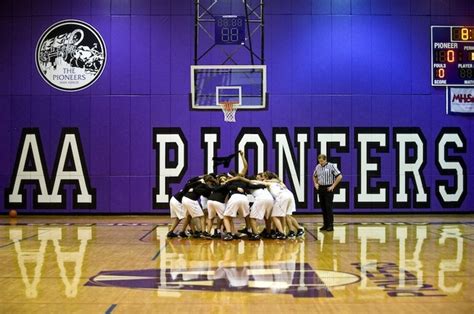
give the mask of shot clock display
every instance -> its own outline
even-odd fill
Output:
[[[431,26],[431,66],[432,86],[474,86],[474,27],[468,26]]]
[[[224,15],[226,16],[215,16],[215,45],[239,45],[244,44],[245,40],[245,28],[246,26],[245,21],[246,21],[244,16]]]
[[[469,42],[474,42],[474,27],[452,27],[451,30],[451,35],[452,41]]]

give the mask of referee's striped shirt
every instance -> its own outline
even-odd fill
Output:
[[[328,162],[323,166],[322,166],[318,163],[314,171],[313,176],[317,178],[319,186],[320,185],[332,185],[334,182],[336,177],[340,175],[341,173],[335,164]]]

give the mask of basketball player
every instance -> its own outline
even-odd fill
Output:
[[[229,191],[229,199],[226,205],[224,213],[224,224],[226,229],[226,233],[223,237],[223,240],[227,241],[238,237],[235,231],[235,227],[233,223],[233,218],[235,218],[238,211],[242,213],[243,217],[249,216],[249,201],[246,194],[247,194],[249,189],[255,189],[265,187],[265,185],[256,185],[250,184],[244,181],[244,178],[240,176],[236,176],[229,179],[226,185]]]
[[[254,201],[250,209],[250,213],[249,217],[252,233],[249,234],[249,240],[259,240],[260,236],[258,232],[257,220],[263,220],[265,217],[268,222],[271,214],[274,202],[272,194],[268,191],[266,183],[257,179],[256,181],[257,177],[250,177],[249,179],[246,178],[242,178],[243,181],[249,183],[250,192],[253,197]],[[267,222],[266,225],[269,229],[270,226]]]
[[[227,177],[231,178],[239,176],[240,177],[244,177],[247,173],[248,167],[248,163],[242,150],[239,150],[238,153],[232,154],[225,157],[213,157],[213,163],[215,172],[216,171],[219,165],[223,165],[225,167],[229,167],[230,163],[235,156],[236,158],[237,154],[239,154],[241,158],[243,166],[242,170],[238,173],[232,170],[227,173]],[[248,231],[247,231],[250,227],[250,222],[249,217],[248,215],[244,217],[245,221],[245,228],[238,230],[239,233],[243,233],[248,235]]]
[[[270,192],[275,200],[272,213],[273,222],[279,233],[277,233],[276,238],[281,239],[286,238],[284,230],[286,224],[289,229],[288,237],[292,238],[296,237],[300,237],[304,235],[304,230],[298,223],[292,214],[296,209],[296,205],[293,193],[288,190],[286,186],[275,173],[268,171],[264,173],[265,182],[270,183],[269,188]]]
[[[197,182],[202,178],[199,176],[190,179],[183,188],[170,199],[170,215],[173,220],[171,227],[167,235],[170,239],[179,236],[174,231],[178,225],[186,216],[186,212],[182,204],[182,199],[186,192],[187,193],[189,189],[198,184]],[[182,233],[184,233],[187,226],[187,223],[184,224]]]
[[[202,197],[200,196],[209,197],[211,190],[210,186],[211,182],[212,176],[206,175],[197,182],[199,183],[195,185],[186,192],[182,199],[182,203],[186,211],[192,218],[196,220],[196,229],[193,236],[197,238],[201,236],[201,233],[205,225],[205,219],[203,210],[198,200]]]
[[[271,238],[270,236],[270,232],[272,229],[272,220],[271,215],[273,207],[274,201],[273,197],[269,191],[267,185],[267,190],[268,194],[272,199],[272,207],[268,209],[266,207],[264,219],[265,223],[265,227],[260,234],[261,237],[266,238]],[[263,173],[259,173],[256,177],[257,182],[264,182]]]
[[[229,193],[227,186],[225,184],[228,179],[226,175],[222,175],[218,177],[218,184],[211,186],[212,190],[207,202],[208,212],[207,226],[206,231],[202,236],[208,238],[213,237],[215,238],[220,237],[219,231],[222,220],[224,217],[225,205],[225,201]],[[213,223],[216,216],[217,216],[219,221],[214,233],[211,237],[211,232]]]
[[[314,186],[319,196],[319,198],[323,215],[323,226],[319,229],[322,231],[333,231],[333,220],[334,220],[332,207],[333,207],[334,190],[341,181],[342,179],[342,175],[336,165],[327,161],[327,156],[321,153],[318,157],[318,163],[314,170],[313,177]]]

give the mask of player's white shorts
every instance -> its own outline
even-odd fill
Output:
[[[250,204],[254,203],[255,201],[255,199],[253,195],[251,194],[247,194],[247,197]]]
[[[204,214],[202,209],[201,206],[198,201],[192,200],[186,197],[183,197],[182,202],[183,206],[185,210],[192,218],[199,217],[203,216]]]
[[[250,210],[250,218],[261,220],[265,217],[269,218],[271,214],[274,202],[273,198],[260,198],[262,199],[257,198],[253,204]]]
[[[174,197],[173,196],[170,200],[170,212],[171,218],[176,218],[180,219],[180,220],[184,218],[186,212],[183,205]]]
[[[249,215],[249,204],[247,196],[243,194],[240,194],[236,193],[231,196],[228,201],[224,212],[224,216],[236,217],[238,211],[240,211],[244,218],[245,217]]]
[[[272,213],[272,217],[284,217],[287,215],[292,215],[296,208],[295,204],[295,200],[293,194],[289,191],[288,190],[279,194],[275,200],[273,207]]]
[[[217,213],[217,216],[221,219],[223,219],[224,215],[225,208],[225,204],[217,201],[211,200],[210,199],[207,203],[208,209],[208,218],[211,219],[215,218]]]
[[[208,207],[207,202],[208,204],[208,198],[207,198],[203,196],[201,196],[200,199],[200,203],[203,210],[206,210]]]
[[[288,215],[292,215],[296,210],[296,202],[294,196],[292,192],[288,190],[284,191],[284,192],[289,200],[289,205],[288,203],[286,214]]]

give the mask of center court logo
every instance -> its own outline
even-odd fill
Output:
[[[42,77],[48,84],[57,89],[65,91],[77,91],[86,88],[95,82],[99,78],[105,67],[106,61],[106,47],[102,37],[92,26],[82,21],[76,20],[62,20],[49,27],[42,35],[39,40],[36,47],[36,65],[39,72]]]
[[[167,292],[189,291],[238,292],[256,293],[287,294],[297,298],[309,298],[313,297],[324,298],[334,297],[329,288],[333,287],[349,285],[360,281],[360,277],[350,273],[314,269],[307,263],[278,263],[280,264],[242,267],[230,266],[211,268],[161,269],[123,270],[102,271],[89,279],[85,286],[106,287],[117,287],[133,289],[156,290]]]

